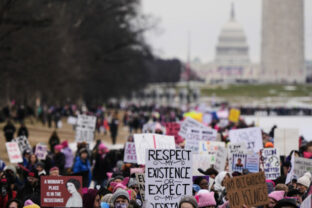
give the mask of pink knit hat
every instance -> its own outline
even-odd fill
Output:
[[[273,199],[277,201],[278,201],[284,198],[285,191],[275,191],[271,192],[268,196],[268,197]]]
[[[216,202],[214,196],[214,192],[203,192],[205,193],[200,193],[197,195],[195,197],[198,202],[198,207],[215,206],[216,206]]]
[[[54,148],[56,150],[57,150],[61,151],[63,147],[61,144],[57,144],[59,145],[55,145]]]
[[[101,143],[98,148],[100,149],[98,150],[104,151],[106,153],[109,151],[105,144]]]

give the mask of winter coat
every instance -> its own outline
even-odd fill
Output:
[[[70,168],[72,168],[74,160],[74,156],[72,151],[69,147],[65,147],[67,148],[62,149],[62,152],[65,156],[65,169]]]
[[[64,172],[65,160],[65,156],[62,152],[58,152],[60,153],[55,154],[53,158],[54,164],[56,166],[59,168],[61,176]]]
[[[90,185],[91,179],[92,178],[91,175],[91,167],[90,163],[88,159],[86,161],[82,161],[80,157],[78,155],[75,160],[75,162],[73,168],[73,173],[78,173],[88,171],[88,186]]]

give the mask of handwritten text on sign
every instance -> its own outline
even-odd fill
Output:
[[[137,163],[136,153],[135,148],[135,143],[133,142],[127,142],[125,146],[124,155],[124,162],[127,163]]]
[[[76,142],[85,142],[90,143],[92,142],[94,138],[94,134],[96,122],[96,118],[95,116],[79,115],[78,116],[76,130],[76,134],[75,138]]]
[[[256,152],[256,153],[260,151],[263,147],[263,145],[261,129],[257,127],[251,127],[253,128],[249,128],[230,130],[229,133],[229,137],[232,144],[243,142],[246,144],[247,150]]]
[[[11,163],[18,163],[23,162],[22,155],[21,157],[21,152],[17,143],[15,142],[7,142],[6,145],[7,150],[9,158]]]
[[[146,159],[146,167],[145,178],[146,182],[145,197],[148,203],[148,208],[163,207],[178,207],[178,204],[181,198],[186,195],[192,195],[192,172],[191,168],[192,162],[192,156],[190,150],[177,150],[167,149],[163,150],[157,149],[147,150]]]
[[[242,176],[235,177],[231,179],[226,180],[227,197],[229,200],[231,208],[241,208],[244,204],[248,207],[255,207],[267,204],[269,203],[267,187],[265,180],[265,176],[263,172],[258,173],[249,174]]]
[[[266,178],[266,179],[273,180],[274,180],[280,176],[280,158],[278,154],[277,153],[277,149],[275,148],[266,148],[261,151],[263,166]]]

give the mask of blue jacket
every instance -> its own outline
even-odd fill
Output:
[[[76,173],[87,171],[89,171],[88,174],[89,178],[88,185],[89,187],[91,180],[91,167],[90,163],[88,159],[87,159],[84,163],[78,155],[75,159],[75,162],[73,168],[73,172]]]

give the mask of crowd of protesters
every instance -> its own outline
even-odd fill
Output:
[[[23,162],[16,165],[6,164],[0,160],[0,208],[40,207],[41,203],[40,196],[41,196],[40,177],[45,175],[58,176],[82,176],[83,198],[83,207],[88,208],[112,207],[119,208],[129,208],[144,207],[144,201],[140,195],[139,186],[134,174],[130,174],[130,168],[143,167],[136,164],[123,163],[124,150],[109,149],[102,141],[98,140],[92,149],[87,143],[77,143],[74,151],[70,147],[68,140],[59,137],[56,130],[44,142],[49,143],[49,150],[45,160],[38,160],[34,148],[25,150],[22,154]],[[140,133],[145,123],[154,122],[158,124],[152,131],[155,133],[164,134],[163,124],[167,122],[175,122],[183,120],[183,111],[178,108],[129,105],[124,111],[122,122],[119,122],[119,116],[118,111],[107,112],[104,108],[98,108],[92,111],[77,110],[73,107],[65,108],[69,111],[97,115],[97,130],[104,128],[111,131],[112,143],[115,144],[119,125],[129,126],[129,136],[128,141],[133,141],[132,133]],[[212,167],[202,167],[201,173],[215,179],[211,187],[205,177],[197,177],[193,185],[193,196],[183,196],[178,208],[195,208],[199,207],[212,208],[218,207],[223,208],[229,207],[224,180],[241,175],[250,174],[247,169],[241,173],[224,171],[218,172]],[[287,174],[291,166],[291,155],[281,157],[281,176],[273,181],[267,180],[269,204],[265,205],[266,208],[299,207],[303,200],[311,194],[312,173],[308,172],[300,178],[292,178],[291,183],[285,184]],[[228,132],[231,129],[246,128],[254,125],[247,125],[242,119],[236,123],[229,122],[221,125],[218,119],[212,116],[212,120],[205,124],[217,130],[221,137],[221,141],[228,143]],[[300,148],[291,153],[297,156],[312,159],[312,142],[307,142],[301,136],[300,141]],[[7,141],[14,139],[16,129],[10,120],[3,129],[3,133]],[[274,126],[270,132],[262,132],[264,147],[274,147]],[[26,126],[22,123],[17,135],[29,136]],[[176,148],[184,148],[185,142],[182,140],[176,143]],[[44,109],[39,114],[43,120]],[[67,115],[74,115],[77,113],[70,113]],[[105,119],[110,116],[110,121]],[[48,108],[53,111],[59,110]]]

